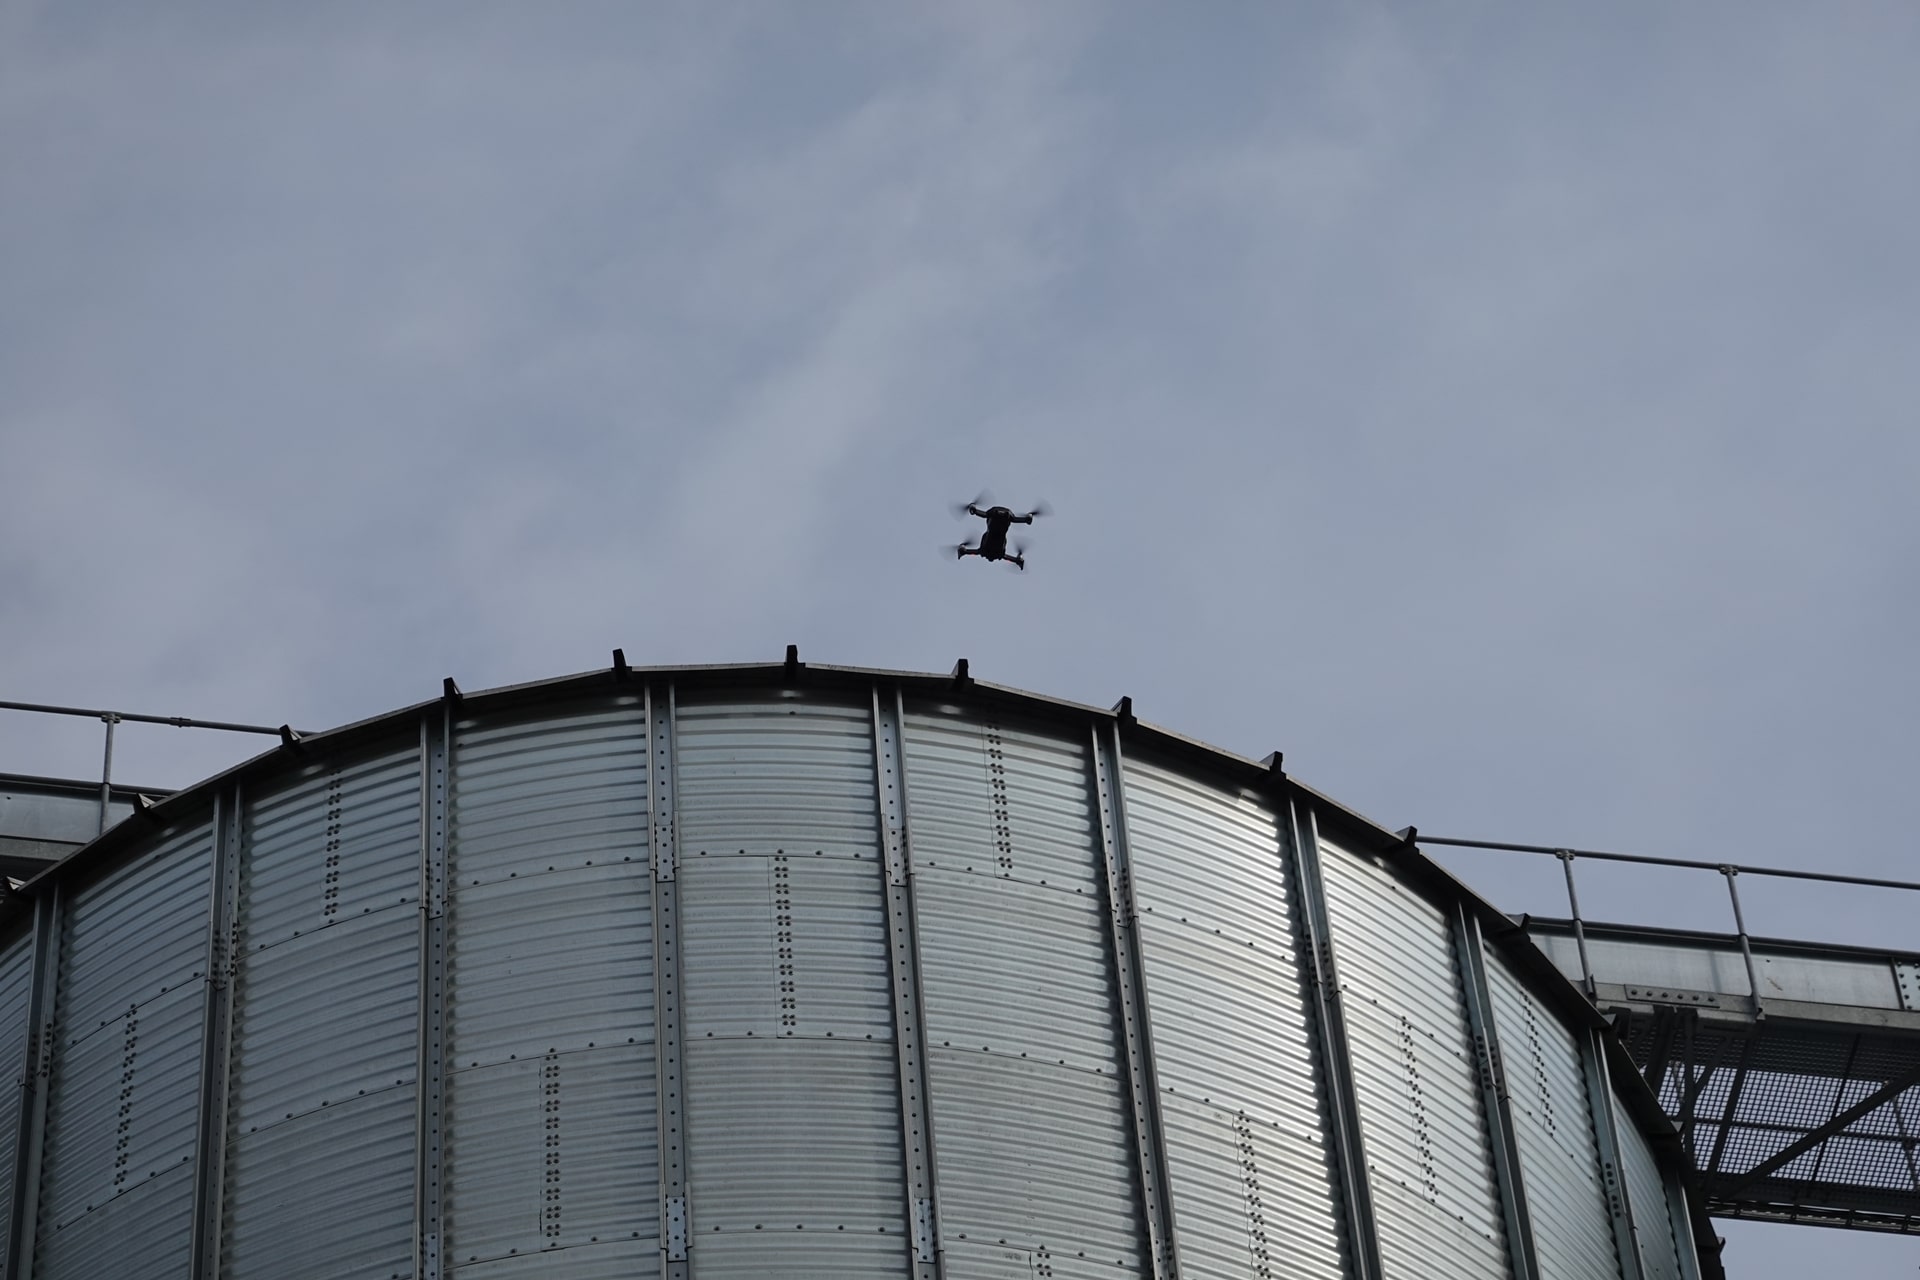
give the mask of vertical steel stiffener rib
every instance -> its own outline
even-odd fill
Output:
[[[6,1274],[14,1280],[25,1280],[32,1275],[47,1111],[47,1097],[53,1047],[57,1034],[57,1007],[60,937],[65,905],[65,888],[57,884],[34,899],[32,971],[27,1040],[18,1103],[20,1107],[14,1188],[8,1243],[11,1256]]]
[[[683,1032],[677,880],[678,845],[675,798],[675,693],[670,684],[661,691],[649,686],[646,700],[650,745],[648,777],[652,878],[658,1122],[660,1170],[660,1238],[664,1280],[688,1280],[691,1225],[687,1181]]]
[[[1454,905],[1451,921],[1488,1134],[1507,1238],[1512,1280],[1537,1280],[1539,1272],[1504,1067],[1485,962],[1484,942],[1478,920],[1461,901]]]
[[[901,1116],[908,1220],[915,1280],[938,1280],[942,1273],[928,1083],[911,870],[910,829],[907,807],[903,708],[898,690],[883,695],[876,687],[872,702],[877,794],[880,802],[883,867],[888,913],[889,968]]]
[[[1581,1062],[1592,1115],[1602,1185],[1610,1215],[1623,1280],[1643,1280],[1636,1233],[1616,1125],[1614,1096],[1599,1030],[1590,1028],[1579,1034]]]
[[[196,1138],[190,1277],[194,1280],[218,1280],[224,1211],[225,1159],[238,944],[238,904],[242,833],[242,794],[237,788],[216,795],[212,830],[213,850],[201,1061],[198,1131]]]
[[[1302,931],[1316,1024],[1319,1053],[1332,1123],[1332,1144],[1346,1212],[1346,1228],[1354,1280],[1379,1280],[1383,1276],[1352,1068],[1352,1059],[1331,937],[1330,922],[1320,864],[1317,825],[1312,810],[1286,798],[1287,835],[1291,844]]]
[[[445,1088],[446,999],[450,743],[452,738],[453,703],[450,698],[423,718],[421,732],[422,765],[420,947],[417,1082],[416,1266],[420,1280],[441,1280],[444,1250]]]
[[[1128,1073],[1127,1086],[1152,1276],[1169,1280],[1180,1275],[1174,1210],[1167,1181],[1167,1161],[1138,931],[1138,911],[1128,849],[1125,813],[1123,762],[1117,724],[1095,725],[1091,735],[1093,782],[1100,826],[1101,850],[1107,897],[1109,938],[1114,964]]]

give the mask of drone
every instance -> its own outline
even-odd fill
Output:
[[[1008,560],[1023,572],[1025,567],[1025,544],[1017,542],[1009,549],[1008,536],[1011,525],[1031,525],[1036,517],[1049,514],[1050,510],[1044,501],[1025,513],[1017,513],[1007,506],[995,505],[982,507],[981,503],[991,501],[984,492],[973,501],[954,505],[955,516],[971,515],[986,520],[986,528],[977,546],[968,540],[957,545],[955,558],[963,559],[971,555],[990,561]]]

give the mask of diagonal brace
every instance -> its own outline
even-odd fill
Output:
[[[1884,1083],[1881,1087],[1772,1156],[1714,1189],[1715,1195],[1732,1198],[1821,1143],[1845,1130],[1850,1125],[1898,1096],[1902,1092],[1920,1082],[1920,1062]]]

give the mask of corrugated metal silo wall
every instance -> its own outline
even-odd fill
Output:
[[[1124,746],[1111,720],[996,714],[964,700],[902,699],[889,687],[749,692],[634,683],[621,690],[476,713],[453,701],[348,752],[316,752],[211,795],[211,816],[159,833],[97,875],[59,880],[0,949],[0,1049],[21,1065],[18,1104],[0,1110],[5,1275],[20,1277],[563,1278],[899,1277],[926,1280],[1323,1277],[1506,1276],[1512,1264],[1502,1197],[1525,1196],[1540,1280],[1622,1276],[1579,1042],[1495,953],[1484,961],[1512,1116],[1489,1116],[1463,982],[1463,934],[1388,865],[1323,839],[1309,865],[1286,801]],[[1641,1135],[1615,1116],[1644,1277],[1687,1277],[1660,1170]],[[1331,954],[1307,945],[1314,915],[1331,924]],[[1498,1123],[1511,1123],[1512,1169],[1502,1172]]]

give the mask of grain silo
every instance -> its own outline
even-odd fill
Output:
[[[945,676],[803,666],[612,670],[425,703],[282,747],[140,812],[9,897],[0,926],[0,1050],[22,1067],[18,1105],[0,1112],[8,1275],[23,1280],[133,1278],[944,1277],[948,1280],[1301,1277],[1677,1280],[1700,1275],[1672,1130],[1591,1006],[1511,925],[1407,844],[1281,773],[1109,712]]]

